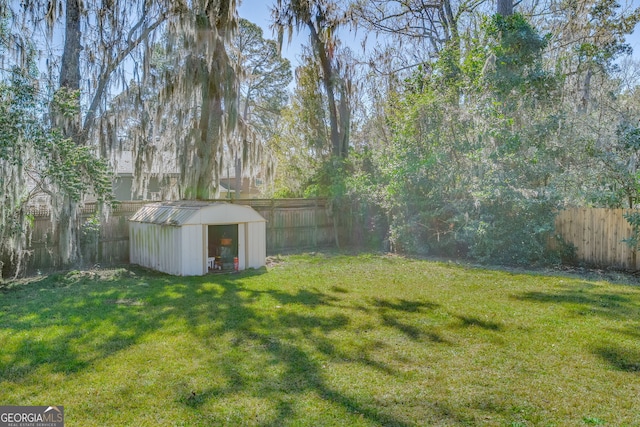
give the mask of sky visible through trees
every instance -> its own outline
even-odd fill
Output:
[[[265,38],[271,39],[275,39],[275,36],[271,29],[271,13],[270,15],[271,2],[266,2],[259,0],[242,0],[238,7],[240,17],[247,19],[263,28]],[[282,55],[288,59],[295,65],[299,63],[301,50],[300,46],[305,43],[308,36],[305,34],[294,34],[292,43],[285,43],[282,48]],[[341,32],[342,42],[355,50],[361,49],[361,43],[363,36],[363,30],[358,35],[346,29]],[[633,57],[640,60],[640,24],[633,33],[626,37],[627,43],[633,48]],[[634,0],[630,3],[632,7],[640,6],[640,0]]]
[[[262,197],[327,197],[332,218],[353,217],[368,244],[388,250],[469,256],[479,260],[522,263],[556,261],[564,248],[560,242],[550,254],[547,243],[553,234],[553,212],[568,206],[635,207],[640,199],[640,97],[637,35],[629,36],[640,19],[640,8],[610,0],[522,1],[514,9],[509,1],[439,0],[434,2],[377,0],[279,0],[272,4],[253,0],[204,2],[97,0],[58,2],[29,1],[2,3],[1,53],[10,63],[4,70],[2,108],[29,112],[30,134],[24,133],[27,115],[4,115],[4,134],[18,136],[7,140],[0,161],[5,176],[22,176],[25,169],[39,190],[49,195],[60,266],[77,261],[82,227],[80,206],[92,197],[107,203],[105,168],[113,171],[122,150],[133,152],[133,198],[146,197],[153,174],[160,180],[175,172],[177,198],[204,200],[219,197],[224,170],[236,169],[236,186],[244,178],[265,180]],[[24,209],[34,193],[24,179],[4,180],[3,223],[28,224]],[[261,26],[250,31],[265,51],[275,49],[274,38],[290,61],[260,61],[250,48],[245,57],[236,43],[240,17]],[[11,252],[12,240],[19,237],[23,254],[28,235],[1,236],[0,250]],[[289,90],[250,89],[255,81]]]

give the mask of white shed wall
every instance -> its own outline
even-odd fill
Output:
[[[173,275],[202,275],[208,272],[207,261],[208,225],[238,224],[238,261],[240,270],[263,267],[266,263],[266,221],[250,207],[245,206],[220,203],[202,207],[176,204],[160,205],[147,205],[138,212],[130,223],[130,262]]]
[[[243,270],[247,268],[246,266],[247,262],[247,234],[246,230],[247,228],[247,224],[242,223],[238,225],[238,258],[239,270]]]
[[[205,226],[199,224],[197,225],[185,225],[181,227],[182,231],[182,251],[181,255],[182,261],[182,270],[180,274],[184,276],[197,275],[202,275],[206,273],[206,256],[204,247],[206,236]]]
[[[181,251],[182,245],[180,237],[180,228],[174,227],[143,223],[130,223],[130,261],[135,264],[170,274],[179,275],[181,271],[181,260],[178,255]]]
[[[266,222],[252,222],[247,224],[247,234],[248,238],[247,253],[247,261],[246,268],[259,268],[266,265]]]

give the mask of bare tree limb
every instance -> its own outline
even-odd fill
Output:
[[[167,20],[167,14],[163,12],[157,20],[149,26],[135,39],[129,41],[127,47],[119,52],[113,60],[109,62],[100,77],[92,101],[85,117],[82,131],[84,136],[88,135],[95,123],[98,106],[101,101],[110,78],[112,74],[127,56],[159,26]]]

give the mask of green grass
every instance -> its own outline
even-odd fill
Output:
[[[640,426],[640,287],[572,277],[495,271],[427,261],[372,255],[317,255],[286,256],[268,270],[193,278],[176,278],[133,268],[61,274],[5,286],[0,293],[0,405],[65,405],[66,426],[246,425],[251,426],[426,426],[435,425],[540,426]]]

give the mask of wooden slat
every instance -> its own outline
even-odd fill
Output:
[[[630,211],[621,209],[575,208],[562,211],[556,217],[556,231],[568,243],[573,244],[576,248],[576,254],[578,261],[592,266],[630,269],[635,270],[633,250],[626,245],[622,240],[631,236],[631,228],[623,214]]]

